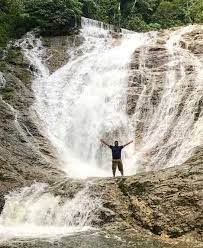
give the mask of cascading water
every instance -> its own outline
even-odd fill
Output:
[[[168,58],[168,62],[166,66],[165,78],[161,86],[153,79],[155,72],[151,69],[145,67],[145,63],[148,59],[148,50],[152,44],[156,42],[156,33],[137,34],[123,30],[123,36],[115,38],[111,34],[113,27],[83,17],[81,33],[82,44],[73,48],[68,52],[70,57],[68,63],[50,75],[49,71],[43,59],[45,51],[39,39],[35,39],[30,33],[21,45],[25,55],[36,70],[33,88],[36,98],[33,108],[40,120],[40,124],[45,133],[57,150],[60,166],[72,177],[105,176],[111,175],[110,156],[110,150],[101,147],[100,139],[105,137],[110,144],[115,140],[124,143],[134,138],[136,132],[140,133],[142,137],[135,149],[132,145],[124,151],[123,157],[126,175],[135,174],[137,167],[146,170],[158,169],[180,164],[190,157],[195,148],[201,144],[202,136],[201,124],[202,118],[194,122],[194,114],[201,99],[202,75],[203,62],[188,50],[181,48],[181,37],[193,31],[195,27],[190,26],[171,32],[165,46]],[[129,73],[129,65],[133,52],[137,49],[141,50],[139,65],[139,73],[151,79],[149,84],[139,86],[143,88],[138,99],[134,115],[130,118],[126,113],[126,101]],[[158,107],[154,107],[151,99],[158,86],[161,93]],[[186,71],[189,66],[195,67],[196,78],[191,88],[191,80]],[[143,130],[139,131],[139,122],[143,123]],[[143,109],[148,109],[147,113],[143,115]]]
[[[50,75],[45,63],[43,61],[43,49],[40,40],[28,36],[21,45],[25,55],[36,69],[36,78],[33,84],[33,89],[35,93],[36,101],[33,107],[41,121],[42,128],[50,140],[57,150],[60,163],[69,176],[74,177],[103,176],[111,176],[111,166],[108,157],[111,153],[106,149],[101,149],[101,144],[100,139],[108,136],[108,143],[118,139],[121,144],[133,139],[133,130],[126,111],[126,90],[128,86],[128,66],[131,57],[135,49],[148,44],[154,36],[150,33],[146,34],[130,33],[125,32],[120,39],[114,39],[110,33],[111,25],[105,29],[100,26],[98,22],[83,18],[81,34],[83,41],[81,45],[72,49],[68,63]],[[129,164],[126,168],[126,174],[134,174],[136,171],[135,163],[133,163],[133,147],[129,147],[124,153],[124,163]],[[33,48],[30,50],[30,43]]]
[[[179,29],[171,33],[165,45],[166,52],[168,57],[168,61],[165,72],[165,78],[162,85],[152,78],[157,73],[153,69],[145,68],[144,65],[148,58],[147,50],[142,58],[139,69],[144,71],[146,77],[150,78],[149,84],[143,85],[143,89],[138,99],[136,108],[132,120],[136,132],[141,133],[142,138],[139,142],[137,154],[139,158],[139,164],[143,164],[142,170],[151,170],[169,167],[180,164],[187,160],[192,154],[195,148],[202,144],[203,136],[203,120],[201,115],[195,121],[195,115],[202,100],[202,94],[203,86],[202,82],[203,78],[203,63],[200,57],[196,56],[188,50],[181,47],[181,40],[183,36],[193,31],[196,26],[189,26]],[[153,106],[152,95],[155,91],[161,97],[156,107]],[[139,122],[143,123],[143,130],[140,132],[138,126]],[[192,67],[193,73],[186,71]],[[147,110],[143,117],[143,109]]]
[[[30,187],[23,188],[20,192],[11,192],[6,198],[6,203],[0,218],[0,239],[1,241],[5,239],[21,237],[27,238],[34,237],[47,237],[59,235],[67,235],[71,233],[84,231],[89,229],[92,222],[96,217],[95,212],[100,206],[100,200],[91,198],[89,194],[89,185],[87,184],[84,189],[78,192],[73,199],[69,199],[59,196],[54,196],[49,187],[45,184],[36,183]]]

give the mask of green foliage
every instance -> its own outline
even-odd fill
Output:
[[[137,31],[157,30],[161,28],[166,28],[179,25],[184,25],[188,23],[203,23],[203,0],[0,0],[0,47],[5,46],[8,41],[13,38],[18,38],[28,31],[34,28],[38,28],[43,35],[61,35],[71,33],[76,30],[77,30],[80,25],[80,19],[81,15],[98,20],[113,24],[117,26]]]
[[[198,0],[196,1],[191,1],[191,3],[189,7],[187,12],[186,13],[191,21],[194,23],[203,23],[203,2],[202,0]]]
[[[5,56],[5,60],[4,58],[5,61],[10,63],[11,61],[11,63],[16,61],[21,53],[19,49],[17,48],[12,48],[14,47],[7,49]]]
[[[138,32],[143,31],[147,31],[148,29],[148,27],[146,23],[142,18],[141,16],[137,16],[133,17],[130,17],[125,20],[127,21],[123,20],[124,25],[126,29],[133,30]]]
[[[127,28],[137,31],[157,30],[161,28],[166,28],[174,26],[183,25],[190,23],[203,23],[203,0],[120,0],[120,6],[121,26]]]
[[[148,30],[157,30],[161,29],[161,25],[158,23],[150,23],[148,26]]]
[[[203,22],[203,0],[81,0],[83,4],[83,14],[87,17],[95,19],[123,27],[131,30],[140,31],[157,30],[161,28],[166,28],[179,25],[184,25],[188,23],[199,23]]]
[[[82,4],[77,0],[26,0],[24,4],[24,13],[29,22],[32,27],[39,27],[42,33],[48,35],[60,35],[68,33],[70,30],[75,28],[79,23],[79,18],[81,14],[81,10]]]
[[[21,19],[22,1],[20,0],[0,0],[0,46],[3,46],[9,39],[13,38],[17,38],[22,34],[18,29],[18,24]]]
[[[62,35],[72,31],[77,28],[80,24],[80,17],[82,13],[82,3],[78,0],[0,0],[0,46],[4,46],[10,39],[14,38],[18,38],[28,31],[34,28],[39,28],[42,34],[51,35]]]
[[[4,72],[3,71],[6,69],[6,63],[4,61],[0,61],[0,71]]]
[[[82,11],[84,16],[87,17],[91,18],[96,19],[97,5],[95,1],[93,0],[83,0],[82,3]]]
[[[163,28],[172,27],[172,26],[181,25],[182,22],[183,24],[184,15],[183,10],[181,7],[181,5],[178,5],[177,2],[162,1],[153,15],[152,18],[155,21]]]
[[[120,16],[119,5],[119,1],[117,0],[81,0],[81,1],[83,4],[83,13],[86,17],[102,21],[107,23],[111,23],[115,25],[119,25]]]

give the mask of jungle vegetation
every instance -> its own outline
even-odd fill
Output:
[[[18,38],[31,29],[38,28],[43,35],[61,35],[76,32],[80,26],[81,15],[82,16],[113,24],[117,26],[136,31],[144,31],[155,30],[192,23],[203,23],[203,0],[0,0],[0,46],[5,46],[9,40]]]

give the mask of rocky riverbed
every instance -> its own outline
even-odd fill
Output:
[[[203,155],[202,152],[198,152],[191,159],[181,166],[167,169],[156,172],[143,173],[135,176],[112,178],[94,178],[76,182],[77,181],[66,180],[62,183],[56,184],[52,189],[55,193],[65,197],[72,197],[88,183],[89,185],[89,191],[92,198],[99,198],[102,203],[102,207],[96,210],[97,219],[94,223],[94,226],[123,231],[127,229],[132,230],[138,234],[142,233],[159,237],[177,238],[181,238],[185,240],[197,240],[202,241],[202,221],[203,197],[202,192],[203,188],[202,184],[203,174],[202,164],[200,159]]]
[[[92,178],[81,180],[62,178],[50,184],[45,191],[61,199],[60,202],[62,203],[75,198],[79,192],[86,188],[87,199],[83,196],[79,197],[83,208],[79,208],[76,212],[72,212],[76,219],[76,224],[80,215],[83,215],[83,209],[89,204],[93,204],[92,209],[94,216],[89,223],[95,228],[100,230],[104,230],[107,234],[99,233],[99,236],[92,234],[94,239],[83,241],[83,245],[91,246],[99,239],[104,247],[109,247],[109,241],[111,244],[111,239],[105,238],[110,234],[114,237],[116,233],[125,236],[124,243],[129,241],[129,248],[134,239],[136,247],[143,243],[148,247],[175,247],[176,243],[186,245],[182,247],[201,247],[202,241],[202,211],[203,207],[202,182],[203,175],[202,164],[202,151],[198,151],[192,158],[183,165],[155,172],[142,173],[135,176],[111,178]],[[70,241],[76,244],[81,244],[81,238],[86,233],[71,236],[60,240],[59,244],[63,247],[76,247],[68,245]],[[33,247],[33,242],[37,242],[38,247],[49,245],[51,241],[36,239],[36,241],[24,241],[19,243],[19,238],[17,238],[15,243],[11,243],[11,248],[18,244]],[[99,204],[93,203],[99,200]],[[29,211],[29,208],[22,211]],[[55,248],[54,243],[50,244]],[[93,214],[89,212],[88,216]],[[72,211],[71,205],[69,210]],[[59,237],[54,237],[58,240]]]
[[[54,247],[63,248],[78,248],[76,247],[85,248],[90,248],[94,247],[103,248],[114,248],[118,247],[125,248],[144,248],[142,247],[149,248],[202,248],[201,244],[190,242],[176,241],[168,240],[164,237],[157,239],[148,236],[137,235],[132,232],[134,231],[123,232],[125,231],[108,231],[102,230],[104,231],[91,231],[68,236],[66,237],[47,239],[42,239],[18,240],[7,242],[2,243],[1,246],[3,248],[56,248]]]

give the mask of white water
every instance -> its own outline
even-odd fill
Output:
[[[113,39],[108,30],[99,26],[99,23],[88,19],[83,19],[83,24],[81,32],[81,36],[84,40],[80,46],[74,47],[69,51],[70,57],[69,62],[52,74],[50,74],[43,59],[43,55],[44,51],[40,41],[29,35],[21,45],[23,49],[25,56],[29,59],[31,64],[37,69],[36,78],[33,84],[33,89],[35,93],[36,101],[33,107],[41,121],[40,124],[43,131],[47,136],[55,147],[57,151],[60,164],[70,177],[110,176],[111,172],[110,151],[106,148],[102,148],[100,138],[106,138],[111,145],[116,140],[123,144],[133,139],[134,133],[126,111],[126,91],[128,84],[128,65],[135,49],[148,44],[152,39],[152,34],[125,33],[120,39]],[[126,169],[126,174],[135,174],[136,168],[133,144],[125,149],[123,156],[124,163],[127,164]],[[27,44],[31,44],[32,49],[28,49]]]
[[[160,169],[182,163],[187,160],[198,146],[202,144],[203,133],[202,126],[202,116],[196,122],[193,117],[197,111],[198,104],[201,99],[203,66],[202,60],[180,46],[182,36],[193,31],[196,26],[187,26],[171,33],[165,45],[168,55],[168,62],[164,81],[158,84],[153,79],[153,69],[146,68],[145,64],[148,59],[148,46],[157,40],[155,33],[148,33],[144,34],[125,31],[121,38],[113,38],[110,32],[113,28],[92,20],[84,19],[81,31],[82,44],[68,50],[70,58],[67,64],[50,74],[43,57],[46,52],[43,47],[40,40],[28,35],[21,45],[25,55],[36,70],[33,88],[36,98],[33,108],[40,120],[39,125],[56,149],[60,166],[70,177],[111,176],[110,150],[101,146],[100,139],[104,138],[111,145],[116,139],[122,144],[134,138],[135,133],[139,131],[139,123],[143,122],[143,129],[140,133],[142,137],[140,141],[135,140],[136,146],[131,145],[123,150],[123,159],[126,175],[136,174],[136,169],[143,166],[142,170]],[[134,115],[130,119],[126,112],[126,102],[129,73],[129,65],[133,52],[139,48],[143,48],[140,58],[139,72],[150,79],[147,85],[140,85],[142,91],[138,99]],[[159,86],[161,93],[159,105],[155,108],[150,100],[154,91],[158,90]],[[194,69],[193,79],[188,76],[187,69],[191,65]],[[143,109],[149,110],[143,116]],[[179,113],[182,103],[184,109]]]
[[[201,114],[195,122],[195,113],[197,113],[199,104],[202,100],[203,82],[203,58],[196,56],[186,49],[181,48],[181,40],[183,36],[195,30],[196,26],[187,26],[171,33],[165,45],[169,58],[165,78],[162,85],[153,80],[153,70],[143,68],[146,76],[151,77],[150,84],[143,86],[143,90],[139,98],[136,110],[132,120],[135,126],[141,121],[144,123],[142,138],[138,146],[140,148],[138,152],[139,163],[144,165],[144,170],[151,170],[169,167],[180,164],[187,160],[198,146],[202,145],[203,135],[203,117]],[[156,109],[150,101],[154,89],[158,91],[159,87],[162,90],[161,99]],[[186,68],[193,67],[193,76],[189,75]],[[146,115],[140,119],[144,107],[148,110]],[[143,65],[147,59],[147,51],[142,60]],[[181,107],[183,111],[179,112]]]
[[[8,195],[6,199],[6,203],[0,218],[0,241],[22,237],[26,238],[41,237],[52,237],[71,234],[77,232],[85,231],[89,229],[92,222],[96,218],[95,214],[95,210],[100,207],[100,203],[99,199],[92,199],[89,195],[88,184],[83,190],[76,194],[74,198],[72,199],[63,198],[59,196],[55,196],[50,192],[46,184],[38,184],[33,185],[30,187],[23,188],[20,192],[13,192]]]

